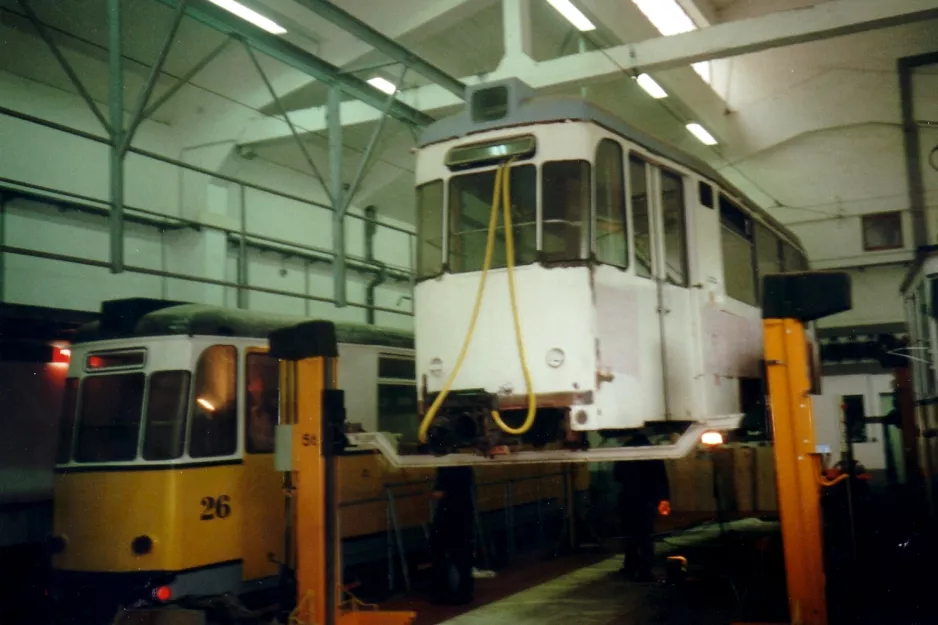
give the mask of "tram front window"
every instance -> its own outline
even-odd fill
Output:
[[[236,401],[237,350],[234,346],[214,345],[202,352],[197,367],[195,379],[195,392],[193,396],[192,417],[189,446],[189,455],[194,458],[225,456],[235,453],[237,446],[237,424]]]
[[[449,270],[455,273],[480,271],[483,265],[495,182],[495,170],[463,174],[449,179]],[[533,263],[536,259],[537,214],[536,195],[536,168],[532,165],[523,165],[510,168],[510,197],[515,266]],[[506,266],[504,221],[502,217],[503,209],[500,202],[498,225],[496,229],[491,268],[501,268]]]
[[[587,243],[583,224],[588,223],[590,204],[590,164],[585,161],[556,161],[543,164],[542,172],[542,213],[543,225],[542,258],[547,261],[566,261],[583,259],[586,255]]]
[[[179,458],[183,453],[190,375],[188,371],[159,371],[150,375],[146,417],[146,422],[142,455],[145,460],[167,460]]]
[[[444,190],[442,181],[438,180],[417,187],[417,278],[433,277],[441,272],[443,261],[443,232]]]
[[[145,376],[141,373],[89,376],[82,381],[79,418],[75,446],[75,461],[80,462],[108,462],[132,460],[136,458],[139,429],[143,404]]]
[[[70,460],[75,426],[78,395],[78,378],[66,378],[59,427],[59,438],[56,459],[56,464],[64,464]]]

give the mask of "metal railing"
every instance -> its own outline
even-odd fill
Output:
[[[127,151],[190,172],[232,183],[240,193],[241,205],[238,229],[209,224],[136,206],[123,206],[124,220],[158,230],[160,234],[160,268],[137,266],[125,266],[124,271],[162,278],[162,296],[166,296],[167,280],[173,280],[231,288],[237,290],[239,307],[247,307],[245,293],[254,292],[300,299],[306,302],[307,312],[311,302],[336,303],[334,298],[309,293],[309,270],[315,264],[331,265],[336,261],[337,253],[326,248],[298,243],[248,231],[244,190],[250,189],[317,209],[332,212],[329,205],[215,172],[158,154],[130,146]],[[56,208],[109,217],[111,213],[109,200],[0,176],[0,301],[6,301],[3,278],[4,256],[9,254],[108,269],[112,266],[108,261],[46,251],[8,244],[5,235],[6,206],[11,200],[19,198]],[[164,237],[165,233],[183,229],[216,231],[225,234],[230,246],[237,248],[238,268],[236,281],[170,271],[165,268],[166,243]],[[409,267],[375,260],[374,249],[367,249],[364,257],[344,253],[345,263],[350,271],[369,278],[368,285],[386,283],[407,284],[407,294],[400,299],[412,301],[415,234],[412,230],[369,217],[348,213],[348,217],[372,228],[397,232],[407,236]],[[306,274],[305,291],[301,292],[251,284],[248,278],[248,251],[276,252],[284,256],[303,260]],[[0,107],[1,114],[104,145],[110,144],[109,139],[6,108]],[[412,317],[413,311],[377,306],[372,302],[347,301],[347,306],[367,310],[370,321],[376,311]],[[365,236],[366,245],[373,245],[374,237]]]

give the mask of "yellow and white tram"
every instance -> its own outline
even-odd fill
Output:
[[[708,165],[645,135],[582,98],[541,97],[515,78],[469,87],[466,110],[428,126],[420,139],[416,165],[418,208],[418,280],[415,293],[416,360],[423,418],[420,436],[443,452],[471,444],[487,450],[521,440],[582,439],[588,431],[622,431],[661,423],[733,428],[759,398],[761,368],[760,274],[807,270],[805,254],[796,236],[738,192]]]
[[[279,396],[278,362],[268,354],[268,332],[305,320],[293,317],[151,300],[120,300],[104,304],[101,321],[80,329],[72,345],[61,418],[59,448],[55,466],[52,556],[55,601],[66,615],[77,609],[100,609],[102,618],[111,619],[116,603],[150,600],[166,601],[277,588],[289,573],[294,547],[288,547],[289,509],[283,474],[274,467],[274,448]],[[414,441],[417,415],[412,334],[401,330],[338,322],[339,379],[349,420],[364,431],[384,430]],[[388,484],[404,484],[417,493],[428,491],[433,479],[433,467],[395,469],[372,451],[343,455],[339,462],[340,533],[346,544],[346,564],[374,562],[384,557],[388,514]],[[482,514],[504,508],[502,480],[528,478],[513,493],[512,505],[540,509],[536,501],[564,496],[564,480],[555,467],[492,467],[480,470],[478,502]],[[422,537],[419,527],[428,521],[429,506],[410,495],[395,511],[396,529]],[[577,472],[575,489],[586,489],[586,470]]]

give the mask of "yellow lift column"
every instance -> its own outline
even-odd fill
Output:
[[[763,322],[765,358],[776,467],[778,495],[789,602],[791,625],[824,625],[828,624],[820,502],[821,462],[817,452],[811,400],[814,373],[809,366],[813,359],[805,330],[805,323],[851,309],[850,276],[842,272],[809,272],[805,273],[767,275],[763,281]]]
[[[289,625],[409,625],[417,615],[412,612],[383,612],[357,609],[356,604],[347,612],[341,608],[341,543],[338,522],[338,458],[346,447],[344,395],[337,387],[338,350],[334,323],[326,321],[310,321],[269,334],[270,355],[280,360],[281,400],[281,423],[288,427],[278,433],[278,448],[284,431],[288,433],[290,454],[289,466],[292,476],[295,517],[293,521],[297,595],[297,604]]]

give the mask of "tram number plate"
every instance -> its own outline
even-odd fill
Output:
[[[200,519],[204,521],[218,518],[223,519],[228,517],[231,513],[230,496],[226,495],[221,495],[217,497],[207,496],[200,501],[203,508]]]

